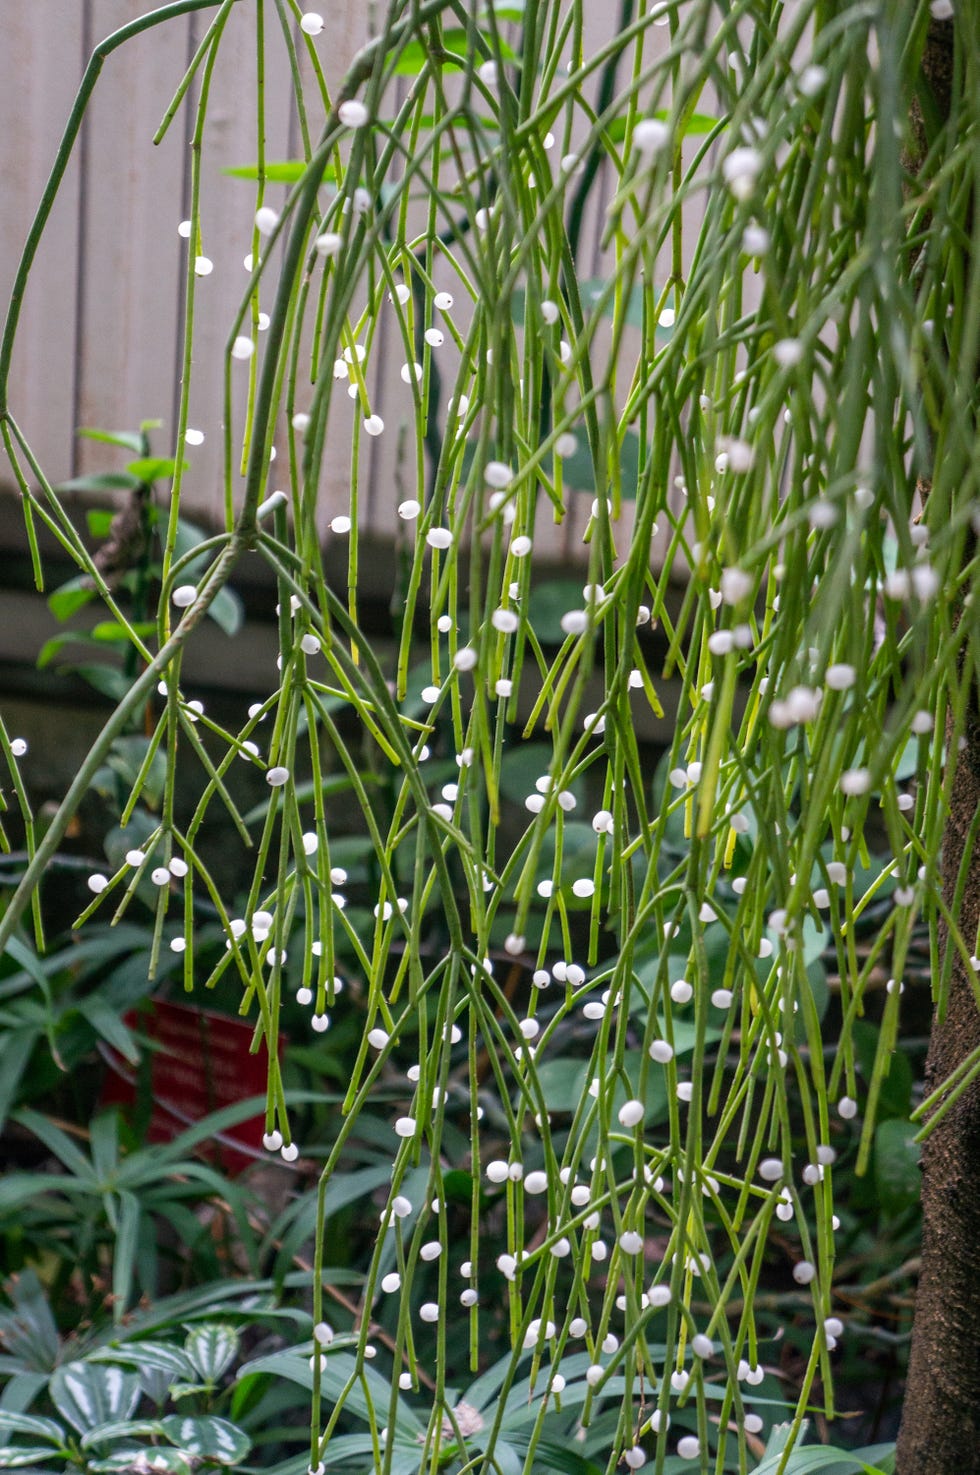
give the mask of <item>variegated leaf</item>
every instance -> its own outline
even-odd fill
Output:
[[[116,1366],[82,1362],[72,1362],[56,1369],[50,1381],[50,1394],[58,1411],[81,1434],[99,1426],[129,1418],[133,1414],[140,1397],[139,1377]]]

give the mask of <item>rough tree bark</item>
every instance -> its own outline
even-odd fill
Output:
[[[980,1081],[975,1081],[925,1142],[922,1158],[923,1247],[911,1352],[897,1456],[897,1475],[980,1475]],[[980,715],[974,688],[965,736],[953,784],[942,858],[944,900],[950,906],[980,800]],[[980,1014],[962,959],[954,956],[946,1017],[934,1018],[926,1069],[926,1090],[938,1087],[980,1043]],[[931,23],[922,67],[940,119],[948,118],[954,62],[955,22]],[[980,922],[980,847],[974,842],[966,861],[966,885],[957,920],[965,939],[973,940]],[[913,130],[923,142],[922,120],[913,109]],[[963,15],[965,37],[969,32],[969,14]]]
[[[976,1475],[980,1470],[980,1082],[974,1082],[926,1141],[922,1158],[923,1248],[897,1463],[898,1475]],[[926,1072],[927,1091],[937,1087],[980,1042],[980,1015],[961,960],[954,961],[946,1019],[933,1022]],[[955,777],[943,853],[944,888],[950,897],[980,799],[980,717],[973,711]],[[975,843],[958,923],[967,939],[975,937],[980,916],[980,854]]]

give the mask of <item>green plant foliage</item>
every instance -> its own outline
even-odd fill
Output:
[[[79,574],[50,598],[59,620],[96,605],[82,671],[114,707],[42,837],[33,829],[27,756],[0,730],[28,851],[0,924],[13,973],[0,1036],[16,1078],[63,1022],[40,929],[40,879],[92,789],[112,808],[106,867],[89,870],[77,930],[149,915],[149,975],[169,961],[188,992],[225,991],[268,1064],[264,1148],[318,1188],[257,1229],[246,1197],[194,1153],[233,1109],[159,1147],[124,1144],[115,1116],[94,1116],[86,1145],[30,1107],[16,1114],[55,1167],[29,1210],[28,1173],[0,1184],[0,1210],[26,1213],[59,1251],[79,1223],[110,1281],[121,1341],[157,1213],[190,1239],[200,1228],[171,1182],[228,1204],[240,1258],[285,1288],[299,1263],[311,1298],[313,1339],[248,1355],[225,1424],[209,1402],[227,1394],[239,1320],[204,1297],[177,1353],[146,1311],[146,1346],[114,1365],[82,1356],[52,1374],[48,1332],[12,1368],[25,1407],[43,1386],[76,1432],[115,1426],[92,1469],[121,1469],[152,1438],[166,1469],[239,1463],[283,1383],[309,1399],[308,1437],[281,1472],[542,1472],[884,1470],[889,1452],[807,1446],[807,1418],[834,1414],[834,1366],[874,1320],[873,1244],[914,1232],[916,1133],[927,1111],[899,1043],[923,934],[934,998],[980,950],[944,899],[940,863],[951,773],[967,723],[977,634],[976,325],[959,308],[980,134],[978,57],[966,54],[931,181],[902,163],[928,10],[923,4],[629,5],[598,45],[587,37],[585,0],[497,6],[388,0],[338,88],[327,90],[317,49],[322,17],[287,3],[181,0],[210,23],[157,137],[186,105],[193,146],[177,422],[154,449],[144,425],[135,461],[51,488],[7,402],[19,303],[103,60],[174,14],[166,5],[115,32],[87,72],[21,265],[0,350],[0,430],[30,521],[42,507]],[[184,456],[199,326],[195,261],[209,187],[202,148],[213,77],[256,88],[255,227],[241,245],[254,263],[226,330],[221,511],[210,528],[188,522]],[[242,624],[230,580],[247,552],[274,582],[278,662],[259,673],[248,714],[217,718],[188,696],[182,659],[206,615],[234,639]],[[382,636],[365,578],[368,445],[392,445],[391,619]],[[131,512],[143,534],[107,572],[58,499],[69,490]],[[264,166],[264,79],[271,53],[294,80],[302,162]],[[346,504],[325,530],[322,492],[347,423]],[[130,1417],[149,1387],[195,1405],[132,1428]],[[247,11],[258,65],[244,76],[231,35]],[[90,1032],[123,1049],[100,1006],[78,1007]],[[134,452],[134,436],[101,432],[108,454]],[[47,664],[78,652],[66,639],[41,652]],[[16,930],[33,904],[37,949]]]

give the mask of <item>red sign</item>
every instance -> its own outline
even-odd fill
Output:
[[[154,1000],[146,1013],[126,1015],[126,1024],[150,1037],[155,1046],[150,1057],[150,1085],[153,1101],[147,1136],[150,1142],[169,1142],[210,1113],[267,1091],[267,1052],[250,1053],[255,1026],[233,1017],[181,1003]],[[218,1161],[224,1170],[235,1174],[266,1153],[262,1146],[265,1118],[261,1114],[224,1130],[197,1149]],[[103,1094],[103,1104],[135,1109],[139,1084],[127,1063],[114,1056]]]

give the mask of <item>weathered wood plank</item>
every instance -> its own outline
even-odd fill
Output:
[[[30,223],[35,214],[84,64],[82,53],[82,6],[38,0],[30,6],[9,4],[4,7],[0,70],[0,200],[0,301],[5,309]],[[10,407],[43,465],[54,480],[70,474],[74,436],[75,340],[78,264],[79,157],[77,153],[69,164],[23,305],[12,371]]]

